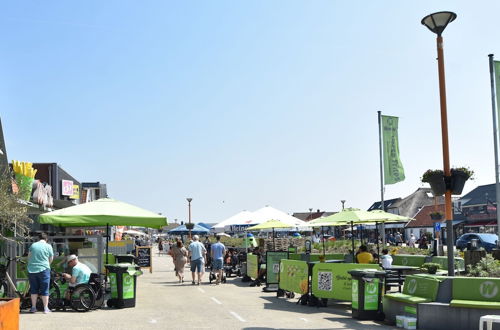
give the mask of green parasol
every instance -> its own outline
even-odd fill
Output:
[[[65,227],[98,226],[116,225],[123,226],[139,226],[159,229],[168,224],[166,217],[158,214],[123,202],[108,198],[104,198],[91,202],[85,203],[39,215],[40,223],[45,224],[57,225]]]
[[[108,198],[103,198],[95,201],[81,204],[39,215],[39,220],[41,224],[46,224],[57,225],[65,227],[102,226],[106,226],[106,264],[107,262],[108,254],[109,226],[139,226],[159,229],[168,224],[166,217],[157,214],[123,202]]]

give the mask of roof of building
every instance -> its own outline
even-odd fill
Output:
[[[314,212],[300,212],[294,213],[291,215],[304,221],[308,221],[322,217],[324,217],[332,215],[338,212],[332,212],[322,211],[318,210]]]
[[[477,205],[485,205],[489,202],[492,203],[496,203],[496,189],[495,184],[489,184],[485,185],[479,186],[474,189],[465,195],[461,197],[461,201],[462,207],[465,207]]]
[[[384,200],[384,210],[386,210],[386,211],[396,202],[402,199],[398,197],[398,198],[391,199],[387,200]],[[376,210],[380,210],[381,208],[381,201],[376,201],[378,202],[374,202],[368,209],[368,211]]]
[[[414,217],[415,220],[408,223],[407,228],[422,227],[433,227],[435,222],[431,219],[430,214],[435,212],[439,212],[443,214],[443,219],[444,221],[445,208],[445,204],[439,204],[437,205],[428,205],[421,208]],[[453,221],[463,221],[466,219],[464,215],[460,213],[453,213]]]

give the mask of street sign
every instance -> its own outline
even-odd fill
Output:
[[[441,224],[440,222],[436,222],[435,224],[434,222],[434,227],[435,231],[440,231],[441,229]]]

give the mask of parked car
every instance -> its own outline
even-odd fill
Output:
[[[496,248],[498,239],[498,235],[494,234],[478,233],[467,233],[460,236],[456,242],[456,248],[462,250],[466,249],[473,239],[477,239],[478,248],[483,248],[490,253],[493,248]]]

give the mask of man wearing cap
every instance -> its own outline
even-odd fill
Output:
[[[204,270],[205,258],[207,252],[203,244],[199,240],[199,236],[194,234],[193,238],[193,242],[189,246],[189,252],[191,259],[192,285],[196,284],[195,283],[195,277],[196,271],[198,275],[198,279],[197,284],[200,285],[203,276]]]
[[[77,284],[88,283],[90,278],[91,270],[88,266],[84,264],[79,262],[77,256],[73,254],[67,257],[67,265],[72,268],[71,275],[67,273],[63,273],[63,277],[67,280],[70,288],[74,288]],[[69,289],[66,293],[67,295],[66,299],[69,299]]]

